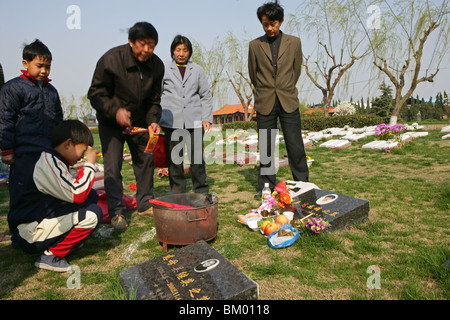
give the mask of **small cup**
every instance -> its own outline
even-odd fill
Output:
[[[285,215],[289,220],[289,221],[293,220],[294,212],[290,211],[286,211],[282,213],[284,214],[282,215]]]

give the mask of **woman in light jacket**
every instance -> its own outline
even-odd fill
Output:
[[[204,71],[200,66],[190,60],[192,53],[192,46],[189,39],[178,34],[174,39],[170,49],[173,60],[166,65],[161,98],[162,114],[160,124],[165,133],[165,144],[169,168],[169,179],[172,192],[177,193],[186,193],[186,179],[184,171],[184,155],[185,145],[187,145],[193,187],[193,191],[197,193],[209,193],[209,187],[206,181],[206,175],[203,139],[204,133],[210,130],[213,117],[211,87]]]

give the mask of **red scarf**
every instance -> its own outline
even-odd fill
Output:
[[[19,76],[30,81],[36,84],[39,82],[37,81],[29,75],[27,70],[21,70],[22,74],[22,75]],[[52,80],[48,78],[47,78],[43,80],[43,83],[46,84]]]

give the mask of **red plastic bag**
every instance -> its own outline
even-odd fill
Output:
[[[102,191],[97,191],[99,195],[99,199],[97,203],[97,205],[99,205],[102,210],[103,216],[102,223],[110,223],[111,221],[111,217],[109,216],[108,207],[106,199],[106,194]],[[131,196],[125,195],[123,195],[122,199],[126,206],[128,210],[133,210],[137,209],[137,203],[135,198]]]
[[[128,210],[133,210],[137,209],[137,203],[135,198],[131,196],[125,195],[123,195],[122,200],[125,204]]]
[[[168,167],[168,163],[166,155],[166,151],[164,141],[165,141],[165,137],[164,135],[160,135],[156,145],[153,151],[154,159],[154,167],[157,168],[166,168]]]

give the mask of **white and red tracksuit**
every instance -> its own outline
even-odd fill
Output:
[[[92,232],[102,220],[103,214],[101,209],[97,204],[98,197],[96,191],[91,189],[95,179],[95,169],[92,164],[86,163],[83,168],[79,170],[76,177],[72,176],[69,166],[60,154],[52,149],[43,152],[34,167],[33,175],[25,179],[21,192],[21,200],[16,202],[15,206],[10,208],[8,216],[8,221],[12,237],[12,246],[20,248],[29,253],[50,253],[63,258],[76,246],[92,233]]]

